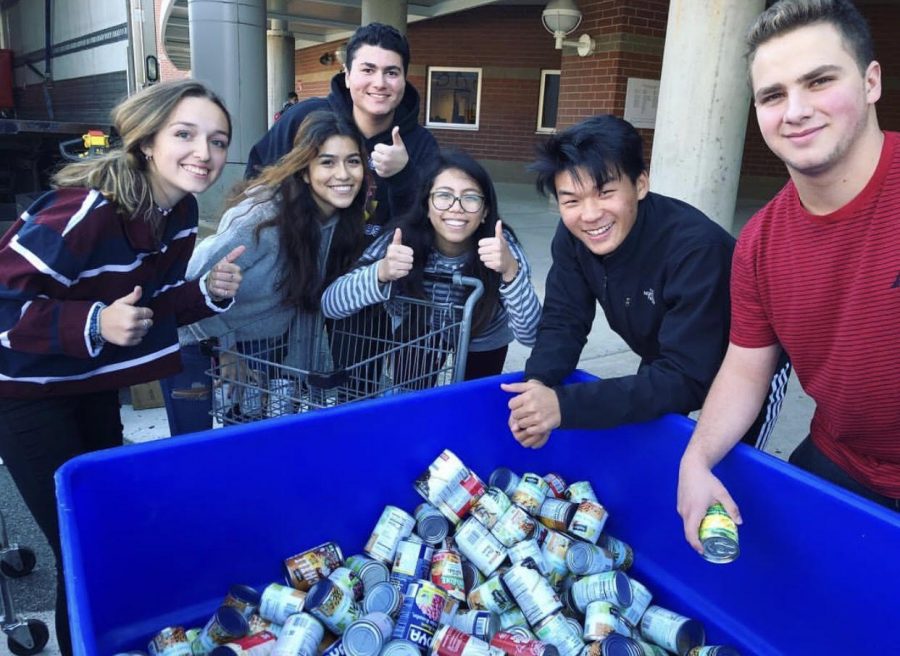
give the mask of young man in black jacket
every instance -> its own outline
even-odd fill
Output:
[[[728,341],[730,314],[730,268],[735,239],[700,211],[681,201],[650,192],[641,137],[630,123],[609,114],[589,118],[551,138],[542,146],[532,170],[536,172],[539,192],[555,195],[562,218],[552,242],[552,264],[546,281],[543,317],[536,344],[525,368],[525,382],[503,385],[503,389],[516,395],[509,401],[511,432],[523,446],[537,448],[545,444],[554,428],[605,428],[653,419],[667,413],[687,413],[700,408],[722,360]],[[642,360],[635,375],[562,386],[563,380],[574,371],[593,323],[598,302],[610,326]],[[777,414],[788,372],[786,368],[778,376],[779,388],[745,440],[762,448]]]
[[[275,162],[292,148],[294,137],[302,121],[310,112],[323,109],[341,113],[354,122],[365,138],[370,157],[369,166],[373,173],[374,185],[368,192],[366,233],[372,239],[376,237],[388,219],[408,210],[414,202],[418,187],[418,171],[426,170],[438,151],[438,145],[431,133],[418,123],[419,95],[413,86],[406,81],[410,56],[408,42],[394,27],[378,23],[370,23],[357,29],[347,43],[345,69],[331,79],[331,93],[326,97],[309,98],[289,107],[263,138],[252,147],[244,178],[254,178],[261,168]]]

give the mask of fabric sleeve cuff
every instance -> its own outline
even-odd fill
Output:
[[[224,312],[231,308],[235,301],[235,298],[227,299],[216,302],[208,292],[206,281],[211,272],[210,270],[200,278],[198,282],[201,293],[207,306],[216,313]]]

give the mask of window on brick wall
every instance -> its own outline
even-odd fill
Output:
[[[555,133],[558,107],[560,82],[560,70],[542,70],[538,112],[537,133]]]
[[[479,126],[480,100],[482,72],[479,68],[428,67],[428,88],[426,114],[426,123],[427,127],[466,130],[477,130]]]

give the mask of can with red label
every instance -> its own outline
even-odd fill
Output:
[[[498,574],[489,578],[481,585],[471,591],[467,598],[469,607],[473,609],[480,609],[489,610],[500,615],[514,608],[515,603],[502,581],[501,576]]]
[[[510,497],[512,503],[522,507],[529,515],[536,516],[541,505],[546,497],[550,492],[549,484],[540,476],[534,473],[526,473],[522,475],[521,479]]]
[[[434,656],[498,656],[486,641],[465,633],[451,626],[443,626],[435,633],[430,653]]]
[[[414,487],[423,498],[437,508],[455,525],[468,513],[472,506],[485,491],[485,485],[473,472],[469,470],[455,454],[445,449],[414,483]]]
[[[303,610],[307,593],[280,584],[272,583],[265,588],[262,594],[258,613],[264,619],[277,624],[283,624],[289,615],[301,612]]]
[[[455,539],[460,551],[470,561],[486,576],[490,576],[505,561],[507,554],[507,549],[474,517],[469,517],[458,528],[455,535]]]
[[[344,566],[339,566],[327,577],[332,581],[339,586],[352,597],[354,601],[358,602],[362,601],[364,594],[364,585],[362,580],[351,568]]]
[[[415,519],[403,510],[395,506],[386,505],[363,550],[366,554],[375,559],[385,563],[389,566],[393,564],[397,546],[401,540],[410,536],[415,525]]]
[[[562,476],[555,472],[551,472],[543,476],[550,489],[550,493],[554,498],[564,499],[567,486],[566,482]]]
[[[153,638],[148,645],[148,650],[151,656],[191,656],[192,652],[191,643],[187,636],[184,628],[180,626],[171,626],[160,630]]]
[[[316,656],[318,648],[324,636],[324,628],[315,618],[307,613],[298,613],[291,616],[285,621],[280,635],[270,656]]]
[[[465,601],[465,583],[463,575],[461,555],[456,549],[441,549],[434,552],[431,562],[430,579],[436,585],[446,591],[447,595]]]
[[[517,543],[529,538],[533,534],[536,523],[524,509],[516,505],[511,505],[490,530],[491,532],[503,546],[510,547]]]
[[[521,563],[515,564],[503,574],[502,579],[530,625],[534,626],[547,616],[560,610],[563,605],[559,597],[550,584],[540,573],[532,561],[526,560]]]
[[[314,584],[320,580],[328,577],[331,572],[343,563],[343,555],[339,546],[333,542],[327,542],[285,559],[284,566],[287,583],[298,590],[306,591]]]
[[[429,544],[422,542],[415,542],[409,539],[403,539],[398,544],[390,577],[390,581],[400,589],[405,589],[408,583],[417,580],[430,578],[434,548]]]
[[[447,597],[445,591],[429,581],[421,580],[409,584],[405,592],[402,606],[392,634],[393,639],[407,640],[424,650],[429,649],[433,637],[437,629]]]
[[[215,649],[211,652],[210,656],[226,656],[226,654],[237,656],[270,656],[277,641],[277,636],[273,633],[269,631],[258,632],[225,644]]]
[[[506,493],[498,487],[490,486],[472,507],[471,514],[475,517],[488,529],[492,529],[503,514],[511,507],[512,503]]]
[[[598,503],[591,501],[583,501],[578,504],[577,509],[572,518],[567,532],[574,537],[593,543],[597,542],[604,527],[608,516],[604,507]]]
[[[572,502],[577,503],[587,500],[599,503],[598,499],[591,484],[587,481],[580,481],[571,483],[566,490],[565,498]]]
[[[362,615],[361,608],[343,588],[329,579],[324,579],[314,585],[310,590],[306,599],[305,610],[317,619],[336,635],[341,635],[350,624]]]
[[[496,633],[490,641],[491,646],[501,650],[508,656],[558,656],[558,651],[555,646],[535,639],[531,636],[521,631],[502,630]]]

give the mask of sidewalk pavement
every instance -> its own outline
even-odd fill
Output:
[[[554,205],[537,194],[531,185],[502,183],[497,185],[501,216],[513,228],[523,245],[533,270],[533,280],[539,296],[543,299],[545,278],[550,265],[550,242],[559,218]],[[601,377],[613,377],[636,372],[639,360],[605,322],[599,311],[578,367]],[[792,376],[781,414],[765,451],[785,460],[796,445],[806,436],[814,405],[799,386],[796,377]],[[129,405],[123,405],[122,414],[126,442],[143,442],[170,436],[164,409],[136,411]],[[47,569],[52,560],[49,549],[35,529],[29,533],[39,538],[28,545],[43,555],[43,561],[32,575],[15,582],[18,589],[34,585],[53,585]],[[49,606],[44,602],[32,609],[20,602],[20,614],[43,619],[53,631],[52,608],[52,588],[41,597],[51,600]],[[504,370],[509,372],[522,371],[530,350],[515,342],[510,349]],[[750,201],[739,202],[735,222],[740,228],[761,203]],[[54,637],[43,653],[52,656],[58,655]]]

